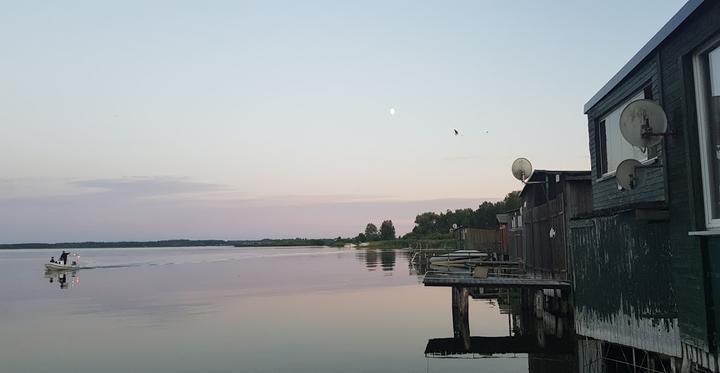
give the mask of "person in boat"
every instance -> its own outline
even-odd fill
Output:
[[[69,253],[70,252],[65,252],[64,249],[59,258],[59,262],[63,262],[64,265],[67,265],[67,260]]]
[[[56,263],[55,260],[54,256],[51,256],[50,263]]]

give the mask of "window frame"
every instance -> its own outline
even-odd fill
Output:
[[[707,66],[704,60],[710,52],[717,48],[720,48],[720,35],[709,42],[703,45],[698,51],[694,53],[692,58],[693,70],[693,76],[695,91],[695,107],[697,119],[700,153],[704,206],[705,223],[707,228],[716,229],[720,229],[720,218],[713,218],[712,209],[712,189],[710,177],[710,156],[711,148],[710,137],[708,133],[708,103],[706,102],[705,95],[707,91],[710,77],[706,70]]]
[[[598,178],[601,178],[608,173],[607,145],[607,138],[606,123],[605,119],[600,119],[597,123],[597,130],[596,142],[597,156]]]
[[[597,179],[600,180],[610,179],[616,175],[617,166],[614,170],[609,170],[607,135],[607,118],[620,107],[636,96],[642,94],[644,99],[653,99],[652,90],[652,82],[648,82],[639,89],[635,91],[618,104],[606,112],[597,121],[597,129],[599,134],[597,137],[598,144],[601,145],[598,164],[599,170]],[[656,161],[657,156],[651,156],[651,148],[645,148],[645,159],[638,159],[639,162],[644,165],[650,164]],[[627,142],[622,136],[620,140]],[[602,127],[602,133],[599,132]]]

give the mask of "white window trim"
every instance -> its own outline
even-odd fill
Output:
[[[706,45],[693,56],[693,71],[695,87],[696,105],[698,127],[699,135],[702,177],[705,217],[706,226],[710,229],[720,229],[720,218],[716,219],[712,219],[712,206],[711,202],[712,198],[711,192],[709,162],[709,157],[708,153],[710,149],[709,139],[707,131],[708,122],[707,113],[707,107],[704,95],[707,84],[703,78],[703,72],[701,70],[701,55],[705,54],[716,47],[720,44],[720,36]]]
[[[596,182],[601,182],[607,180],[612,179],[616,177],[616,170],[614,170],[607,173],[603,174],[600,178],[596,179]],[[648,159],[643,160],[639,160],[642,166],[648,166],[658,162],[659,158],[656,156],[653,157]]]

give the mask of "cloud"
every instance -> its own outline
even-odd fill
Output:
[[[129,178],[107,179],[99,179],[75,181],[71,184],[77,187],[89,189],[116,196],[141,197],[163,197],[187,194],[194,194],[223,191],[227,191],[229,187],[218,184],[196,182],[192,181],[187,178],[171,177],[133,177]]]
[[[271,237],[328,237],[356,235],[369,222],[379,223],[386,219],[392,219],[399,233],[408,232],[413,226],[415,216],[421,212],[476,207],[488,198],[466,199],[404,200],[382,196],[337,194],[333,195],[313,195],[267,196],[250,198],[243,196],[233,187],[181,178],[163,177],[134,177],[132,178],[80,180],[57,182],[63,187],[70,185],[74,193],[36,195],[0,200],[0,241],[4,243],[103,240],[149,240],[181,238],[253,239]]]

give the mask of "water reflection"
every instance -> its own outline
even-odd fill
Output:
[[[407,250],[385,249],[358,249],[355,254],[356,257],[359,261],[364,262],[365,268],[369,271],[375,271],[379,266],[383,272],[392,272],[395,267],[397,259],[397,255],[403,255],[407,256]]]
[[[365,250],[365,258],[366,268],[370,271],[374,271],[376,268],[378,264],[378,258],[377,251],[373,249],[374,250]]]
[[[681,359],[658,352],[576,334],[574,313],[578,312],[573,309],[570,295],[557,290],[542,290],[509,288],[505,289],[453,287],[450,305],[452,316],[452,337],[433,338],[427,341],[424,353],[430,359],[442,358],[481,359],[498,357],[527,359],[528,372],[595,372],[599,373],[630,372],[672,372],[683,371]],[[497,304],[500,314],[507,315],[507,333],[503,335],[471,335],[470,328],[471,318],[469,303],[475,301],[491,302]],[[414,263],[416,268],[428,268],[427,264]]]
[[[45,271],[44,276],[50,284],[57,283],[61,289],[67,289],[79,285],[80,278],[77,274],[77,271]]]
[[[570,319],[564,315],[555,316],[552,328],[547,325],[550,318],[537,318],[528,301],[532,296],[530,292],[517,289],[492,289],[453,287],[451,305],[453,319],[453,337],[429,339],[424,353],[429,357],[473,357],[478,358],[493,357],[497,355],[517,357],[532,357],[532,354],[540,354],[552,357],[555,361],[559,355],[564,360],[573,353],[573,337],[564,332],[570,325]],[[470,317],[468,304],[471,299],[496,301],[501,314],[506,314],[508,321],[507,335],[502,336],[471,336],[469,324]]]
[[[380,250],[380,256],[381,266],[383,271],[392,271],[394,268],[396,260],[396,250]]]

